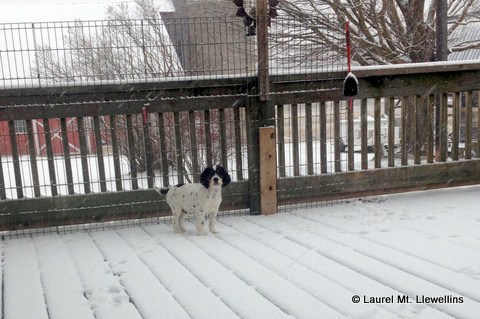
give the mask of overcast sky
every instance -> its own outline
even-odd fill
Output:
[[[0,23],[23,22],[40,22],[61,21],[84,20],[102,20],[105,16],[106,7],[111,4],[124,2],[133,4],[134,0],[0,0]],[[158,0],[164,8],[168,9],[172,7],[170,0]]]

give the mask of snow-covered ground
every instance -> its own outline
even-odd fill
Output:
[[[5,156],[0,161],[3,169],[6,193],[7,199],[17,199],[15,172],[12,156]],[[29,156],[24,155],[19,158],[19,164],[24,196],[30,198],[34,198],[34,181],[32,174],[31,162]],[[44,196],[51,196],[51,184],[49,172],[49,163],[47,157],[36,157],[36,164],[38,172],[40,194]],[[68,183],[64,157],[56,156],[53,160],[55,171],[57,190],[60,195],[69,195]],[[73,155],[70,160],[71,171],[73,182],[74,194],[84,194],[84,185],[82,159],[79,155]],[[88,168],[91,191],[95,193],[101,192],[99,167],[97,157],[91,154],[86,159]],[[114,156],[107,154],[103,156],[106,185],[108,191],[116,191],[116,180],[114,168]],[[127,190],[133,189],[128,160],[125,156],[120,156],[120,166],[122,189]],[[285,143],[286,158],[285,162],[286,176],[294,176],[293,153],[292,143]],[[299,145],[300,175],[307,175],[306,143],[302,142]],[[313,144],[314,155],[313,159],[314,167],[314,173],[321,175],[320,161],[320,143],[316,140]],[[334,173],[335,169],[334,154],[334,146],[328,143],[327,152],[327,169],[329,173]],[[137,177],[137,182],[140,189],[148,189],[148,185],[146,172],[140,172]],[[347,170],[347,153],[342,151],[340,160],[343,172]],[[354,153],[354,160],[355,168],[361,170],[361,153]],[[179,184],[177,172],[170,172],[170,185]],[[236,157],[230,155],[227,166],[232,168],[236,166]],[[156,185],[163,185],[161,173],[157,171]],[[374,154],[368,153],[368,160],[371,168],[373,165]],[[233,181],[237,181],[237,171],[230,171]],[[248,169],[243,169],[243,176],[248,178]],[[247,155],[244,151],[243,163],[247,163]]]
[[[153,318],[442,318],[478,318],[480,309],[480,185],[460,188],[366,198],[332,206],[296,209],[269,216],[219,217],[218,235],[196,236],[193,224],[187,222],[188,233],[184,235],[174,234],[169,222],[105,231],[87,231],[68,234],[36,235],[30,238],[6,239],[1,242],[2,260],[2,316],[9,319],[50,318],[112,318],[116,319]]]

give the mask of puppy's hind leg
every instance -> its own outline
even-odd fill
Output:
[[[182,233],[186,232],[186,228],[184,226],[184,221],[187,215],[187,212],[183,210],[182,209],[178,219],[178,227],[179,229]]]
[[[176,233],[180,233],[185,232],[180,229],[180,220],[182,212],[183,212],[181,208],[175,206],[171,206],[172,214],[172,222],[175,234]],[[183,228],[183,223],[182,226]]]
[[[195,212],[195,221],[197,233],[197,235],[206,235],[205,228],[204,230],[205,218],[205,213],[202,211],[198,212]]]

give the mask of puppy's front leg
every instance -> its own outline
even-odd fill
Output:
[[[217,214],[216,212],[212,212],[208,214],[209,220],[209,228],[211,233],[216,234],[219,232],[216,229],[216,218]]]
[[[178,228],[180,231],[180,232],[184,233],[186,232],[186,228],[184,226],[184,221],[188,213],[182,210],[179,217],[178,218]]]
[[[204,230],[205,218],[205,213],[202,211],[198,211],[200,212],[195,212],[195,221],[196,225],[197,235],[206,235],[205,228]]]

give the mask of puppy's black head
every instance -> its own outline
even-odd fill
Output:
[[[231,179],[228,173],[222,166],[218,165],[213,165],[215,166],[210,166],[206,168],[203,172],[200,177],[200,181],[202,185],[204,185],[207,189],[212,185],[220,185],[223,187],[227,186],[231,181]]]

